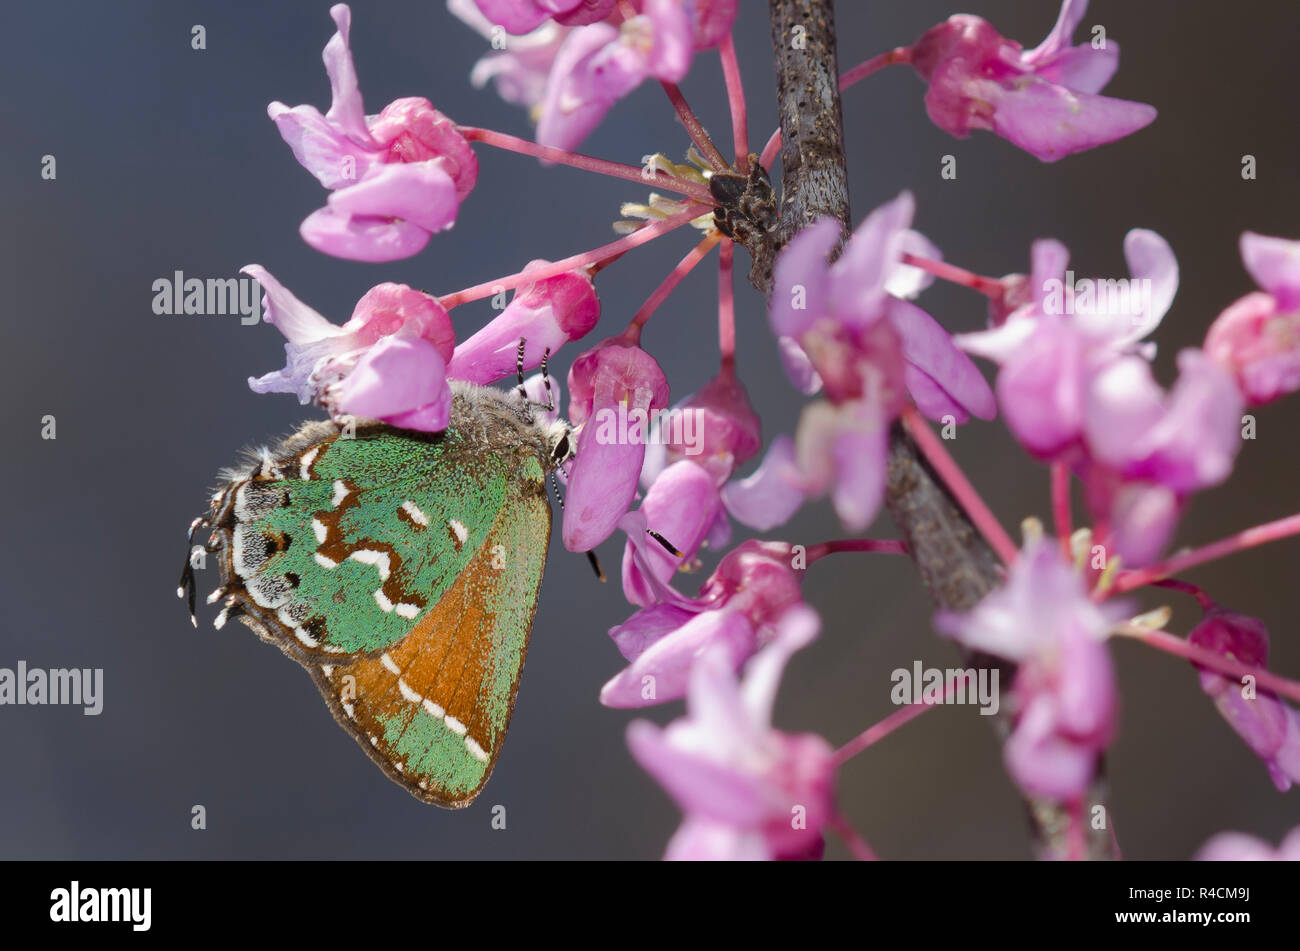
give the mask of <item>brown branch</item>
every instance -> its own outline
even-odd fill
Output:
[[[845,236],[851,227],[837,67],[833,0],[769,0],[782,138],[782,190],[779,225],[764,241],[751,242],[751,283],[767,296],[771,293],[772,267],[777,252],[798,231],[821,216],[838,218]],[[891,438],[886,506],[905,540],[926,589],[937,604],[949,610],[969,610],[998,584],[1000,574],[996,556],[922,457],[901,426],[896,426]],[[1046,857],[1066,857],[1070,818],[1063,805],[1030,798],[1025,800],[1039,855]],[[1089,858],[1114,858],[1113,838],[1108,830],[1091,830],[1090,811],[1085,811],[1086,851]],[[999,667],[1001,684],[1010,684],[1015,667],[995,658],[971,653],[966,659],[967,665]],[[1104,805],[1104,780],[1099,778],[1088,796],[1088,806]],[[1004,738],[1011,724],[1000,715],[998,730]]]

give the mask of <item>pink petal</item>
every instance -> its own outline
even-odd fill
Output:
[[[440,394],[435,401],[410,411],[395,414],[382,418],[384,422],[396,428],[427,432],[440,432],[446,429],[449,423],[451,397],[449,388],[445,394]]]
[[[907,299],[912,299],[934,283],[934,274],[917,267],[900,262],[896,264],[885,283],[886,292],[896,297]],[[899,234],[897,240],[897,249],[900,255],[904,252],[937,261],[943,261],[941,250],[921,233],[911,229],[906,229]]]
[[[429,232],[438,232],[449,228],[454,224],[459,207],[459,200],[454,182],[441,159],[420,162],[377,166],[362,182],[332,192],[328,201],[330,209],[336,214],[345,217],[391,217],[405,220]]]
[[[1048,81],[1079,93],[1098,94],[1113,77],[1119,66],[1119,44],[1108,38],[1105,49],[1095,49],[1088,43],[1078,45],[1062,53],[1050,62],[1036,68],[1034,73]]]
[[[742,828],[756,828],[764,819],[765,791],[761,779],[710,759],[705,753],[686,751],[675,746],[666,736],[667,732],[646,721],[635,721],[629,725],[627,736],[629,749],[634,759],[663,786],[686,814]]]
[[[787,376],[799,392],[809,396],[823,389],[823,381],[813,366],[807,354],[796,340],[788,336],[779,336],[777,340],[779,356]]]
[[[878,408],[860,401],[854,401],[834,408],[829,403],[814,403],[804,409],[796,435],[796,451],[799,467],[811,492],[830,490],[835,509],[845,527],[852,531],[864,530],[877,513],[882,502],[887,468],[888,422]]]
[[[722,490],[722,500],[731,516],[756,531],[765,532],[786,523],[803,504],[802,479],[796,462],[794,442],[789,436],[781,435],[774,439],[758,469],[746,478],[729,482]]]
[[[882,504],[887,473],[888,426],[884,420],[871,413],[864,413],[856,424],[845,428],[836,436],[833,449],[836,478],[831,494],[835,509],[846,529],[853,531],[863,531],[874,518]]]
[[[802,602],[792,606],[774,622],[775,634],[771,642],[752,658],[746,668],[741,690],[741,699],[750,721],[763,728],[770,727],[776,695],[790,657],[816,639],[821,629],[821,618],[814,609]]]
[[[422,409],[432,404],[449,412],[450,394],[445,377],[445,364],[434,345],[420,338],[385,336],[368,350],[338,387],[333,399],[338,412],[357,416],[384,420]],[[434,409],[421,417],[425,422],[441,420],[441,429],[446,427],[446,413]]]
[[[313,309],[301,302],[260,265],[251,264],[241,268],[241,272],[250,275],[263,288],[264,321],[277,327],[289,342],[299,344],[310,343],[320,339],[344,334],[344,330],[333,324]]]
[[[576,552],[588,551],[607,539],[634,499],[645,450],[644,443],[619,444],[615,442],[605,443],[598,438],[596,425],[583,427],[569,474],[568,489],[562,524],[562,538],[567,549]]]
[[[1124,251],[1130,274],[1143,290],[1139,297],[1148,307],[1126,316],[1131,324],[1128,328],[1122,328],[1115,342],[1120,346],[1138,341],[1154,331],[1170,308],[1179,285],[1179,269],[1177,260],[1168,242],[1155,232],[1147,229],[1131,229],[1124,238]]]
[[[472,148],[451,119],[434,109],[427,99],[420,97],[405,97],[388,104],[374,120],[370,130],[372,135],[385,149],[388,163],[413,164],[440,158],[440,167],[454,180],[458,199],[465,200],[477,181],[478,163]]]
[[[600,304],[589,277],[584,272],[572,272],[522,287],[501,313],[457,348],[447,371],[451,377],[481,384],[491,383],[517,372],[519,341],[525,339],[524,370],[539,366],[548,349],[552,357],[567,342],[579,339],[593,329],[600,316]],[[529,266],[550,263],[535,260]]]
[[[657,79],[673,83],[680,82],[686,75],[690,67],[694,49],[694,38],[691,23],[684,5],[678,0],[645,0],[643,8],[652,28],[653,48],[647,64],[648,72]]]
[[[842,228],[835,218],[823,218],[797,233],[779,253],[773,270],[773,290],[770,302],[770,319],[773,330],[779,337],[798,338],[819,318],[826,314],[827,290],[827,255],[838,244]]]
[[[683,460],[668,467],[654,482],[641,505],[641,511],[646,515],[648,527],[666,539],[681,552],[681,557],[673,556],[658,543],[647,547],[647,561],[655,576],[662,582],[668,582],[679,569],[692,561],[717,517],[720,499],[712,477],[704,468],[691,461]],[[625,547],[622,572],[624,594],[630,603],[648,607],[656,601],[654,591],[644,580],[641,569],[632,558],[632,547],[630,541]]]
[[[688,816],[671,839],[664,857],[664,861],[766,861],[772,858],[763,833],[750,829],[744,829],[719,821]]]
[[[625,660],[633,661],[659,640],[675,631],[697,614],[676,604],[659,603],[637,612],[622,624],[610,629],[609,634]]]
[[[886,297],[886,283],[896,273],[914,214],[915,202],[911,192],[903,191],[896,198],[875,208],[854,231],[836,262],[831,266],[833,305],[837,313],[850,318],[855,327],[875,320]]]
[[[325,117],[361,146],[374,147],[365,120],[365,112],[357,76],[350,49],[350,8],[345,4],[335,4],[329,11],[337,26],[337,31],[324,47],[323,58],[331,84],[332,104]]]
[[[1033,333],[1004,366],[996,381],[998,401],[1008,426],[1027,449],[1042,458],[1049,459],[1069,448],[1080,435],[1083,421],[1082,392],[1085,373],[1083,347],[1077,333],[1060,318],[1046,318],[1039,321]],[[1015,321],[1009,320],[1006,327],[1010,327]]]
[[[909,395],[920,413],[929,419],[938,422],[945,422],[948,416],[958,424],[964,424],[969,421],[970,415],[966,409],[954,401],[950,395],[933,379],[909,363],[904,369],[904,382]]]
[[[1300,241],[1292,241],[1277,237],[1271,237],[1245,231],[1240,238],[1240,251],[1245,267],[1261,288],[1273,294],[1280,310],[1291,310],[1300,307]]]
[[[435,346],[444,361],[450,360],[455,344],[455,335],[448,312],[436,298],[403,284],[384,282],[373,287],[358,300],[350,319],[342,328],[355,336],[359,345],[369,346],[384,336],[398,333],[410,337],[421,337]]]
[[[1300,310],[1289,313],[1279,312],[1277,300],[1270,294],[1257,291],[1246,295],[1227,307],[1215,320],[1207,334],[1204,346],[1207,356],[1227,371],[1235,374],[1238,385],[1249,406],[1262,405],[1300,389]]]
[[[719,45],[732,28],[737,12],[739,0],[689,0],[685,5],[691,17],[695,48],[699,50],[708,49]]]
[[[1085,793],[1095,770],[1097,755],[1093,748],[1075,742],[1057,732],[1051,697],[1043,695],[1033,701],[1020,717],[1012,734],[1004,745],[1004,758],[1008,771],[1019,786],[1032,794],[1058,800],[1072,799]]]
[[[645,77],[645,59],[618,55],[619,30],[607,23],[602,22],[575,28],[561,45],[550,73],[538,120],[537,139],[539,144],[570,150],[574,149],[593,131],[616,101],[636,87]]]
[[[1093,378],[1084,397],[1084,427],[1087,434],[1089,449],[1093,456],[1122,472],[1151,453],[1148,435],[1164,416],[1164,392],[1154,379],[1149,364],[1139,357],[1131,356],[1113,361]]]
[[[1153,434],[1153,438],[1161,448],[1158,458],[1160,479],[1177,490],[1195,491],[1222,483],[1231,473],[1236,455],[1241,448],[1241,417],[1244,407],[1242,398],[1231,376],[1209,360],[1200,349],[1188,348],[1179,353],[1177,360],[1179,376],[1169,394],[1169,412]]]
[[[618,0],[577,0],[576,4],[566,0],[551,0],[557,7],[566,6],[571,7],[567,13],[555,13],[555,19],[557,23],[572,27],[585,25],[603,20],[610,16]]]
[[[1073,35],[1086,12],[1088,0],[1064,0],[1053,28],[1037,47],[1022,54],[1021,61],[1027,65],[1034,65],[1054,59],[1069,48]]]
[[[1056,693],[1058,705],[1058,728],[1081,742],[1093,742],[1100,750],[1108,743],[1113,728],[1116,704],[1116,687],[1114,667],[1106,644],[1088,632],[1073,628],[1063,632],[1059,665],[1059,680]]]
[[[1050,281],[1064,282],[1069,256],[1068,249],[1060,242],[1053,239],[1038,239],[1031,245],[1031,273],[1030,282],[1033,289],[1034,301],[1040,311],[1043,309],[1043,303],[1048,291]]]
[[[1196,855],[1196,861],[1273,861],[1277,859],[1276,853],[1269,844],[1255,837],[1241,833],[1230,832],[1217,834],[1203,846]]]
[[[667,381],[655,360],[639,348],[608,340],[579,357],[570,369],[571,414],[574,401],[591,399],[590,417],[586,415],[569,477],[568,494],[563,520],[562,537],[569,551],[588,551],[610,535],[634,498],[646,450],[645,432],[638,432],[654,410],[662,409],[668,398]]]
[[[300,164],[315,176],[325,188],[334,189],[354,183],[364,176],[380,158],[374,150],[358,144],[332,124],[312,106],[301,105],[291,109],[279,102],[272,102],[268,107],[268,114]]]
[[[983,93],[995,103],[993,126],[996,133],[1044,161],[1055,161],[1068,155],[1120,139],[1150,124],[1156,117],[1156,110],[1151,105],[1084,93],[1075,93],[1044,80],[1028,80],[1011,90],[986,88]]]
[[[1126,485],[1118,491],[1110,507],[1108,515],[1111,532],[1111,552],[1120,556],[1126,566],[1137,567],[1148,564],[1158,558],[1168,545],[1182,512],[1175,492],[1162,485],[1141,482]]]
[[[492,23],[502,26],[509,34],[526,34],[535,29],[548,19],[554,12],[535,0],[475,0],[483,15]],[[577,0],[566,5],[569,9],[576,4]]]
[[[323,253],[349,260],[377,262],[400,260],[416,254],[426,246],[431,236],[429,231],[408,221],[383,218],[359,218],[338,214],[328,206],[310,214],[300,226],[300,234],[308,245]]]
[[[997,408],[993,391],[970,359],[956,347],[947,331],[925,311],[908,302],[896,299],[889,301],[887,315],[901,338],[904,359],[940,386],[958,406],[983,420],[996,417]]]
[[[657,640],[636,657],[625,669],[605,684],[600,693],[600,702],[605,706],[619,708],[644,707],[679,699],[686,695],[692,669],[703,651],[718,644],[734,672],[755,650],[755,632],[749,621],[739,611],[713,610],[697,614],[671,633]]]

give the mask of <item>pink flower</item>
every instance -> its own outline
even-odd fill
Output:
[[[1153,380],[1149,364],[1139,356],[1122,356],[1095,373],[1084,396],[1083,429],[1088,460],[1082,470],[1089,487],[1087,498],[1090,508],[1112,528],[1111,547],[1132,567],[1156,559],[1171,537],[1184,501],[1193,493],[1226,481],[1241,443],[1239,422],[1244,405],[1233,379],[1198,350],[1189,348],[1178,354],[1179,378],[1168,394]]]
[[[1300,242],[1245,232],[1240,241],[1241,255],[1248,271],[1262,290],[1246,295],[1225,309],[1212,325],[1205,341],[1205,349],[1210,358],[1234,375],[1248,405],[1264,405],[1300,388]]]
[[[648,487],[665,467],[683,459],[693,461],[709,472],[718,486],[723,485],[738,467],[756,454],[761,447],[760,420],[751,405],[745,388],[731,369],[725,369],[663,417],[656,441],[647,451],[646,465],[641,480]]]
[[[679,568],[689,565],[712,531],[721,514],[721,501],[716,484],[709,471],[687,458],[667,467],[655,480],[646,494],[639,510],[645,517],[648,530],[655,531],[679,550],[681,556],[674,556],[658,544],[646,545],[639,552],[631,540],[626,543],[622,571],[624,594],[632,604],[648,607],[656,602],[656,587],[646,579],[644,571],[651,571],[660,584],[666,584]]]
[[[800,574],[792,567],[794,559],[789,544],[748,540],[730,551],[703,585],[697,598],[686,598],[663,583],[647,555],[657,543],[647,538],[645,512],[630,512],[619,524],[628,534],[638,562],[639,580],[660,599],[608,632],[630,665],[602,687],[601,704],[613,707],[642,707],[676,700],[686,693],[690,670],[704,649],[720,648],[735,669],[791,625],[805,625],[808,610],[802,602]]]
[[[448,369],[449,375],[475,383],[487,384],[515,374],[518,369],[518,350],[521,339],[525,341],[524,369],[537,368],[548,351],[553,357],[565,343],[579,339],[592,330],[600,317],[600,304],[587,271],[579,269],[521,287],[499,315],[457,347]],[[530,261],[529,267],[545,265],[547,260]]]
[[[679,0],[644,0],[644,12],[616,26],[608,22],[592,23],[573,30],[565,39],[556,56],[540,109],[536,140],[542,145],[573,150],[592,132],[612,106],[649,78],[676,83],[686,76],[693,55],[694,43],[691,18]]]
[[[665,858],[672,860],[819,859],[824,849],[823,829],[833,816],[835,767],[832,748],[819,735],[790,735],[771,728],[772,709],[782,673],[790,655],[816,637],[818,620],[810,608],[800,607],[784,633],[749,662],[743,681],[738,683],[726,651],[705,650],[691,672],[687,715],[662,728],[644,720],[629,725],[628,743],[633,756],[671,795],[687,817],[670,843]]]
[[[616,0],[473,0],[486,20],[503,27],[511,34],[525,34],[542,26],[551,19],[567,25],[578,25],[605,19],[615,7]]]
[[[286,368],[249,381],[250,388],[259,393],[276,392],[296,393],[301,403],[316,402],[335,416],[346,415],[379,420],[400,428],[437,432],[447,427],[451,397],[445,370],[454,348],[454,336],[449,315],[437,300],[405,285],[386,283],[375,286],[359,300],[350,320],[340,328],[300,301],[258,264],[241,269],[264,287],[264,318],[286,336]]]
[[[1264,840],[1243,833],[1227,832],[1216,835],[1204,845],[1194,858],[1199,861],[1300,861],[1300,825],[1290,832],[1276,850]]]
[[[785,435],[779,435],[773,440],[758,469],[746,478],[734,480],[722,488],[721,494],[728,513],[746,526],[764,533],[786,523],[802,505],[810,491],[811,483],[801,472],[797,458],[794,440]]]
[[[577,357],[569,372],[570,420],[581,428],[574,459],[568,474],[568,489],[561,534],[567,550],[578,552],[590,550],[610,536],[634,498],[646,450],[646,435],[652,413],[665,407],[670,396],[667,381],[657,362],[638,346],[621,337],[610,338]]]
[[[775,263],[770,319],[791,367],[793,349],[801,351],[830,401],[809,405],[799,423],[796,454],[803,481],[795,486],[808,496],[830,493],[843,523],[853,531],[866,527],[883,500],[889,428],[909,392],[922,411],[938,419],[949,413],[963,423],[972,414],[989,419],[997,412],[993,395],[980,372],[927,313],[891,292],[915,293],[925,284],[900,263],[903,252],[925,241],[909,229],[914,207],[911,195],[906,192],[872,212],[853,234],[834,264],[826,260],[841,238],[839,222],[824,218],[799,233],[783,250]],[[794,360],[796,384],[804,388],[809,376]]]
[[[327,205],[305,219],[299,232],[308,244],[325,253],[354,260],[385,261],[401,259],[420,252],[432,234],[453,226],[460,204],[474,187],[478,163],[470,146],[453,123],[420,97],[395,100],[375,117],[366,116],[349,45],[350,9],[339,3],[329,10],[339,29],[324,48],[324,59],[332,90],[332,104],[325,116],[309,104],[290,108],[279,102],[269,104],[267,112],[300,163],[331,191]]]
[[[774,269],[771,320],[776,335],[799,342],[833,402],[856,398],[875,386],[888,403],[898,404],[904,384],[923,411],[954,410],[961,422],[973,415],[991,419],[996,412],[992,393],[979,372],[930,316],[898,296],[915,294],[927,283],[916,269],[902,264],[901,255],[909,250],[937,255],[937,249],[909,228],[915,208],[911,193],[905,192],[873,211],[854,232],[833,265],[826,258],[839,242],[839,223],[825,218],[804,229],[781,251]],[[927,406],[928,399],[937,391],[943,395],[939,403]]]
[[[1231,680],[1215,672],[1200,667],[1200,686],[1213,699],[1218,710],[1256,755],[1264,761],[1275,785],[1283,793],[1300,780],[1300,713],[1283,702],[1272,692]],[[1267,665],[1269,642],[1267,628],[1258,619],[1236,613],[1216,605],[1207,610],[1203,619],[1188,635],[1189,642],[1249,666],[1263,668]]]
[[[731,368],[724,368],[720,374],[691,396],[656,419],[651,429],[653,438],[647,448],[641,475],[641,486],[662,498],[659,519],[675,519],[668,528],[661,528],[652,517],[652,527],[685,551],[673,531],[707,516],[713,520],[702,525],[702,543],[714,547],[727,544],[732,530],[722,505],[729,481],[736,468],[755,454],[761,446],[760,421],[749,402],[747,393]],[[688,461],[708,478],[696,494],[668,493],[658,485],[662,475]],[[629,569],[631,548],[625,550],[625,578]]]
[[[1032,453],[1046,460],[1057,460],[1073,449],[1082,436],[1084,400],[1093,375],[1120,354],[1132,352],[1159,324],[1170,307],[1179,283],[1178,263],[1166,240],[1151,230],[1133,229],[1125,236],[1124,249],[1131,276],[1127,281],[1091,279],[1077,281],[1068,269],[1068,250],[1050,238],[1034,242],[1031,253],[1032,272],[1028,282],[1029,299],[989,330],[958,335],[953,339],[959,348],[997,362],[1001,367],[996,387],[1003,416],[1016,438]],[[1151,346],[1139,352],[1154,353]]]
[[[539,105],[544,95],[547,79],[561,44],[570,29],[548,20],[524,35],[505,38],[503,49],[494,43],[494,50],[480,58],[471,70],[470,79],[475,88],[482,88],[490,81],[494,83],[497,93],[507,102],[532,110]],[[489,41],[494,38],[495,25],[480,10],[474,0],[448,0],[448,10]]]
[[[1070,48],[1069,41],[1087,9],[1086,0],[1064,0],[1056,26],[1040,46],[1025,52],[1018,42],[1002,37],[985,19],[970,15],[957,15],[926,32],[912,49],[912,65],[929,86],[925,99],[928,115],[937,126],[961,139],[975,129],[990,130],[1042,160],[1051,161],[1122,138],[1148,125],[1157,116],[1153,106],[1097,95],[1118,69],[1119,46],[1108,39],[1100,49],[1085,43]]]
[[[1046,461],[1069,463],[1086,483],[1088,506],[1110,532],[1106,544],[1132,567],[1153,560],[1168,543],[1188,495],[1226,479],[1239,444],[1240,401],[1230,377],[1193,350],[1179,356],[1180,380],[1167,396],[1153,379],[1149,364],[1155,345],[1140,342],[1162,321],[1179,286],[1178,264],[1168,244],[1155,232],[1135,228],[1125,236],[1124,249],[1132,277],[1127,280],[1074,279],[1063,244],[1050,240],[1036,241],[1032,250],[1032,274],[1025,284],[1006,278],[1007,291],[1023,301],[989,330],[956,336],[957,346],[1000,363],[996,389],[1003,416],[1014,435],[1032,454]]]
[[[966,614],[942,612],[934,619],[938,630],[972,649],[1008,659],[1019,665],[1012,689],[1015,726],[1003,749],[1009,775],[1028,793],[1063,801],[1083,795],[1092,779],[1098,759],[1113,735],[1116,716],[1116,683],[1105,639],[1115,618],[1092,602],[1081,577],[1063,560],[1053,539],[1028,542],[1009,572],[1006,582]]]

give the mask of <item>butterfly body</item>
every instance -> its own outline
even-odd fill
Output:
[[[423,801],[454,808],[469,805],[493,771],[511,716],[547,554],[551,516],[545,479],[568,454],[567,426],[534,419],[534,405],[499,390],[455,383],[449,428],[438,434],[406,432],[378,423],[357,423],[354,432],[330,422],[312,423],[241,468],[224,471],[225,484],[212,499],[209,546],[217,555],[222,583],[211,599],[225,602],[215,624],[236,616],[307,669],[337,719],[387,775]]]

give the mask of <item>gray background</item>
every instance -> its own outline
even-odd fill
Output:
[[[218,278],[258,261],[306,301],[339,322],[371,284],[392,279],[441,292],[608,241],[619,201],[640,199],[639,189],[480,147],[481,177],[457,228],[408,261],[379,266],[332,260],[304,246],[295,229],[325,194],[294,161],[264,113],[266,102],[329,104],[320,50],[332,31],[327,2],[259,3],[8,3],[1,62],[0,253],[5,279],[0,607],[0,665],[105,667],[105,712],[94,719],[73,708],[0,707],[0,856],[29,858],[466,857],[656,858],[679,819],[671,802],[629,759],[622,740],[629,713],[600,708],[596,691],[622,664],[604,631],[630,613],[616,583],[603,586],[555,540],[509,742],[487,790],[470,810],[451,814],[416,802],[382,776],[333,722],[306,675],[239,625],[193,631],[173,591],[189,519],[202,510],[216,472],[244,445],[289,430],[303,414],[290,396],[254,396],[244,381],[281,364],[280,334],[227,317],[154,316],[151,283],[176,271]],[[1158,123],[1121,143],[1046,166],[987,134],[955,142],[925,119],[921,84],[909,69],[892,69],[847,92],[845,110],[855,220],[906,186],[918,194],[918,224],[953,260],[989,274],[1026,269],[1030,240],[1052,234],[1069,244],[1079,274],[1125,275],[1121,239],[1131,226],[1154,227],[1170,240],[1183,267],[1180,292],[1158,335],[1163,380],[1179,347],[1197,343],[1220,308],[1253,287],[1235,250],[1242,229],[1299,237],[1293,3],[1123,3],[1097,2],[1084,24],[1103,23],[1125,52],[1110,93],[1156,104]],[[1214,831],[1235,827],[1276,840],[1300,819],[1300,793],[1281,794],[1199,691],[1188,665],[1137,645],[1114,645],[1123,693],[1122,728],[1110,759],[1116,827],[1129,858],[1186,858]],[[990,729],[972,707],[936,709],[848,764],[838,783],[843,810],[883,856],[899,858],[1027,857],[1028,837]],[[917,660],[946,667],[957,654],[929,630],[929,607],[906,559],[849,555],[812,569],[806,595],[826,616],[824,636],[790,665],[776,723],[842,742],[889,712],[889,671]],[[370,111],[401,95],[424,95],[458,121],[529,135],[524,115],[466,80],[483,43],[433,1],[354,4],[353,49]],[[1297,510],[1295,400],[1259,411],[1259,439],[1246,445],[1231,483],[1194,501],[1178,542],[1197,543]],[[1264,618],[1274,635],[1273,667],[1297,675],[1296,540],[1191,573],[1224,602]],[[703,266],[665,305],[645,334],[681,397],[715,372],[715,271]],[[1047,471],[1020,452],[998,424],[964,429],[953,450],[1009,529],[1029,514],[1047,515]],[[740,366],[771,435],[791,431],[801,405],[779,370],[759,297],[744,284],[739,289]],[[955,9],[944,2],[842,2],[839,8],[842,67],[914,38]],[[583,150],[633,163],[651,150],[680,155],[688,143],[659,90],[649,83],[616,109]],[[599,278],[605,318],[593,340],[619,329],[688,245],[678,234],[626,258]],[[776,123],[764,4],[743,0],[738,39],[756,141]],[[964,4],[1032,47],[1053,24],[1055,2]],[[722,141],[729,132],[716,57],[703,55],[684,89]],[[981,325],[981,299],[957,289],[935,288],[921,302],[955,331]],[[808,543],[841,534],[824,505],[810,506],[783,535]],[[453,313],[462,338],[491,315],[483,301]],[[1192,603],[1171,595],[1176,611],[1173,629],[1185,632],[1198,616]],[[1258,156],[1259,181],[1240,180],[1241,154]],[[958,180],[939,180],[942,154],[958,156]],[[490,807],[507,805],[508,830],[490,830]],[[40,180],[40,157],[57,156],[58,180]],[[207,806],[208,830],[190,830],[193,803]],[[57,441],[39,438],[42,415],[58,417]],[[190,49],[193,23],[207,26],[207,51]],[[621,545],[606,544],[603,558],[616,574]]]

